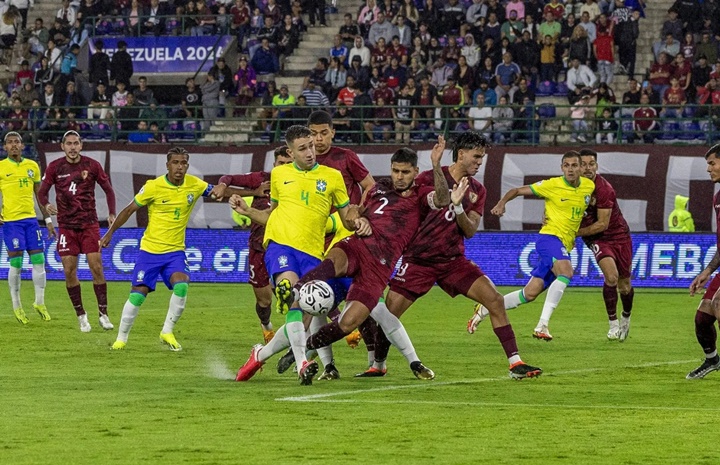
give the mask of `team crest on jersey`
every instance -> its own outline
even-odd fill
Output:
[[[188,205],[192,205],[193,202],[195,197],[194,198],[194,194],[190,193],[187,197],[187,201]]]
[[[478,195],[476,193],[472,192],[469,194],[469,198],[471,203],[475,203],[478,199]]]
[[[81,176],[83,180],[86,180],[88,176],[88,172],[87,170],[83,170],[81,173]]]
[[[283,255],[282,254],[279,258],[278,256],[278,262],[280,267],[283,268],[288,266],[288,260],[287,256]]]
[[[20,245],[19,240],[18,238],[13,238],[12,242],[13,246],[13,248],[19,248]]]
[[[321,193],[323,193],[326,191],[327,187],[327,183],[325,180],[319,179],[321,180],[317,180],[316,185],[316,190]]]
[[[586,195],[584,199],[585,203],[585,205],[589,205],[590,203],[590,195]]]
[[[144,278],[145,272],[142,270],[140,270],[137,275],[137,282],[142,282]]]
[[[30,169],[28,169],[27,174],[29,178],[34,178],[35,172],[34,174],[34,170]]]

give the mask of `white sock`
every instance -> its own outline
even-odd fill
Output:
[[[35,305],[44,305],[44,300],[46,284],[46,272],[44,264],[32,264],[32,278],[35,290]]]
[[[13,309],[17,309],[22,307],[20,296],[21,278],[21,269],[10,266],[8,274],[8,280]]]
[[[527,302],[521,297],[522,293],[522,289],[520,290],[514,291],[504,296],[504,305],[506,310],[513,309]],[[488,309],[483,305],[480,309],[480,314],[484,317],[488,317],[489,313]]]
[[[328,345],[317,349],[317,353],[323,366],[324,367],[333,362],[333,356],[332,345]],[[310,334],[314,334],[327,323],[327,318],[324,316],[315,316],[311,319],[309,330]],[[309,356],[307,353],[306,355],[308,358]]]
[[[293,321],[289,322],[286,322],[287,335],[292,349],[295,356],[296,365],[299,367],[307,360],[305,352],[306,352],[306,333],[302,321]]]
[[[389,341],[399,350],[409,363],[419,361],[413,345],[404,327],[398,318],[390,312],[384,302],[379,302],[377,306],[371,311],[371,317],[380,325]]]
[[[282,325],[275,333],[274,337],[259,351],[257,356],[258,360],[262,362],[268,359],[272,356],[290,347],[290,342],[286,334],[286,326]]]
[[[267,331],[271,331],[273,330],[273,326],[272,323],[268,323],[267,325],[261,323],[261,326],[263,330]]]
[[[118,340],[123,342],[127,342],[128,336],[131,329],[138,314],[140,307],[134,305],[128,300],[124,305],[121,317],[117,339]]]
[[[375,351],[373,350],[369,350],[368,353],[368,366],[372,366],[375,360]]]
[[[170,300],[169,308],[162,330],[162,334],[172,333],[175,325],[181,316],[185,308],[187,297],[180,297],[172,293]]]
[[[551,317],[555,309],[559,303],[567,286],[565,279],[558,279],[560,278],[554,280],[552,284],[548,287],[546,297],[538,326],[548,326]]]

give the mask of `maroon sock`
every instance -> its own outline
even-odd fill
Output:
[[[348,333],[344,333],[337,322],[332,322],[325,325],[307,339],[307,349],[316,349],[327,346],[345,337]]]
[[[334,306],[328,314],[328,317],[333,321],[337,321],[341,313],[340,312],[338,309],[337,305],[335,306]]]
[[[376,334],[380,330],[375,320],[369,317],[357,328],[361,334],[366,345],[368,351],[376,350]]]
[[[618,297],[617,286],[610,286],[604,283],[603,288],[603,296],[609,320],[613,321],[617,320],[617,307]]]
[[[318,265],[300,278],[294,287],[294,288],[299,290],[303,284],[313,280],[320,280],[326,282],[336,277],[335,268],[334,264],[330,259],[325,259]]]
[[[505,352],[508,359],[513,356],[518,355],[518,350],[515,335],[511,325],[509,324],[504,326],[493,329],[503,348]]]
[[[626,294],[619,294],[622,302],[623,310],[622,315],[627,318],[629,318],[631,314],[633,304],[634,292],[634,288],[631,288],[630,292]]]
[[[107,315],[107,283],[101,284],[94,284],[93,286],[96,297],[98,304],[99,313],[102,315]]]
[[[375,361],[380,362],[384,362],[387,358],[387,357],[391,344],[381,327],[377,327],[375,335]]]
[[[73,287],[67,287],[66,289],[77,316],[82,315],[86,313],[83,307],[81,292],[81,287],[82,286],[78,285]]]
[[[256,312],[260,321],[262,325],[266,325],[266,326],[270,323],[271,311],[271,306],[263,307],[256,303]]]
[[[711,354],[716,350],[716,343],[717,335],[715,325],[716,318],[713,316],[697,310],[695,317],[695,329],[696,337],[703,350],[706,355]]]

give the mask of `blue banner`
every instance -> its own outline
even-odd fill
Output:
[[[230,36],[222,36],[213,54],[213,47],[218,40],[217,36],[202,36],[198,37],[178,36],[167,36],[163,37],[103,37],[104,49],[108,55],[112,56],[117,49],[117,41],[124,40],[127,44],[127,51],[132,57],[134,75],[149,73],[195,73],[205,61],[201,71],[206,72],[213,66],[216,59],[221,57],[234,38]],[[89,52],[91,56],[96,51],[93,42],[89,41]]]
[[[717,236],[709,234],[638,233],[633,235],[633,284],[638,287],[687,287],[695,276],[709,263],[716,251]],[[248,282],[248,231],[221,229],[187,229],[187,258],[194,282]],[[466,242],[466,255],[478,264],[497,285],[523,286],[537,260],[535,249],[536,233],[482,232]],[[144,229],[139,228],[122,228],[115,233],[110,247],[103,251],[106,279],[112,281],[129,281]],[[591,252],[580,240],[571,254],[575,275],[572,281],[573,286],[601,286],[604,280]],[[62,265],[56,250],[56,242],[52,241],[46,249],[47,279],[64,280]],[[3,242],[0,252],[0,278],[6,279],[9,266],[6,247]],[[81,256],[78,266],[80,279],[89,281],[91,277],[85,258]],[[29,280],[31,267],[27,254],[24,255],[23,277]]]

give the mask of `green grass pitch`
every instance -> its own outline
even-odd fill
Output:
[[[0,284],[0,463],[5,464],[472,464],[653,464],[718,464],[720,449],[714,439],[720,408],[717,404],[720,373],[712,373],[703,381],[683,379],[703,358],[694,336],[693,316],[700,297],[690,298],[685,290],[665,291],[637,289],[629,339],[623,344],[606,340],[607,324],[600,289],[569,288],[551,323],[553,342],[536,341],[530,336],[542,306],[537,302],[509,312],[523,359],[546,370],[542,377],[518,382],[507,378],[507,362],[487,320],[473,336],[464,331],[472,306],[465,298],[451,299],[437,289],[417,303],[403,318],[422,360],[438,374],[432,383],[416,380],[397,351],[391,351],[388,376],[380,379],[353,379],[367,365],[364,344],[352,351],[344,342],[336,346],[335,357],[343,379],[300,387],[293,373],[276,374],[274,357],[250,383],[228,381],[246,359],[251,346],[262,339],[249,285],[192,284],[187,309],[175,332],[185,350],[173,354],[157,342],[170,293],[162,287],[149,297],[141,310],[124,352],[108,350],[117,333],[99,330],[91,284],[83,283],[85,308],[91,308],[93,332],[81,334],[62,282],[49,282],[46,301],[53,320],[44,324],[32,310],[32,284],[23,280],[23,300],[31,322],[25,328],[13,319],[6,287]],[[129,289],[127,282],[109,285],[111,319],[116,326]],[[272,316],[277,328],[282,318]]]

